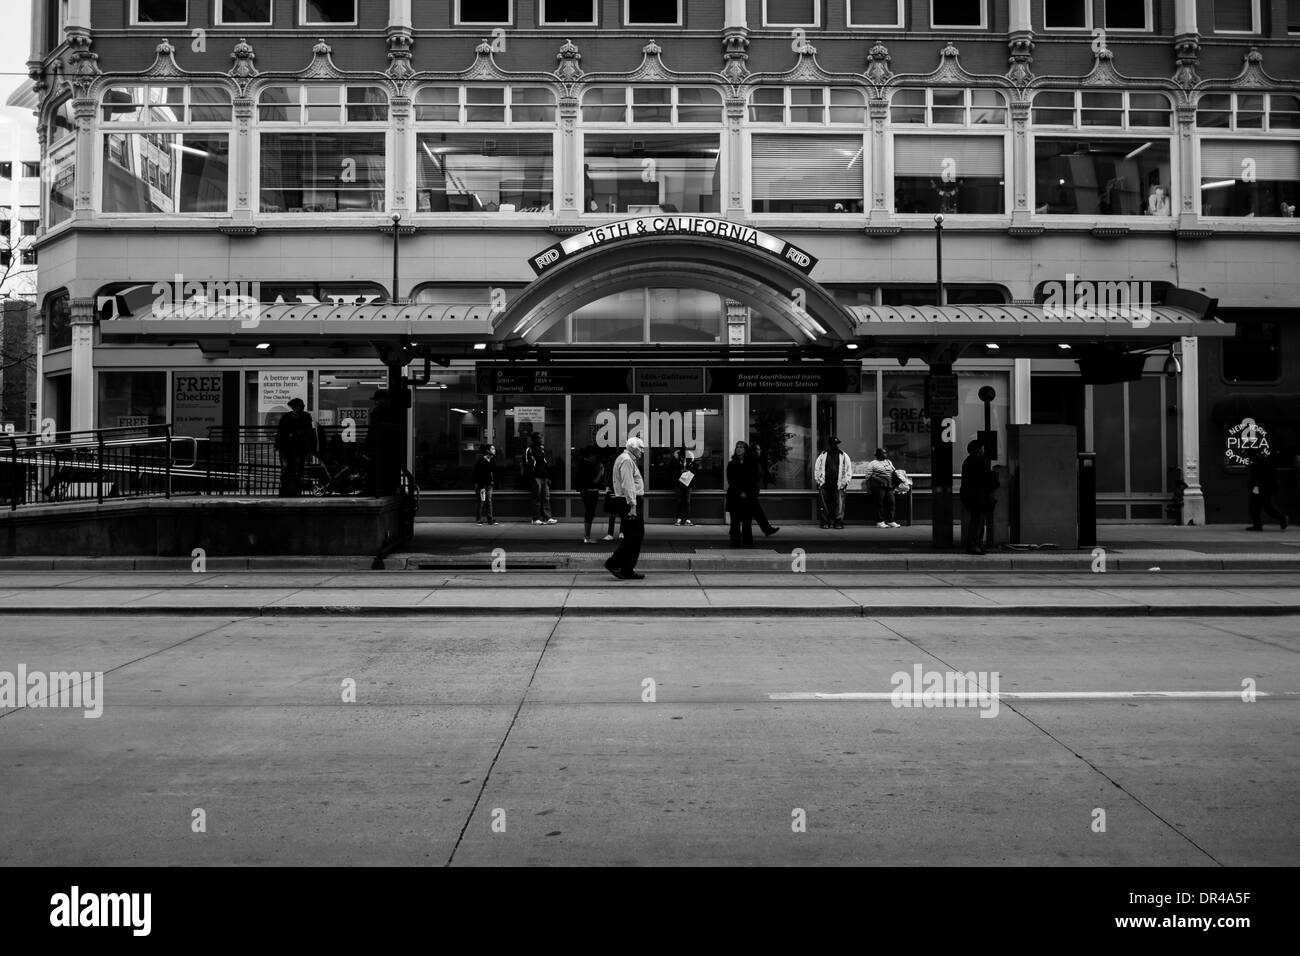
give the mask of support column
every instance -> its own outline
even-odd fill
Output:
[[[44,370],[44,356],[46,351],[44,325],[43,320],[40,329],[36,334],[35,341],[35,379],[36,383],[35,392],[36,403],[35,416],[35,430],[39,431],[44,418],[46,405],[45,398],[45,390],[46,384]]]
[[[68,9],[68,15],[65,28],[70,30],[75,29],[90,30],[92,26],[91,19],[91,0],[69,0]]]
[[[1029,138],[1027,134],[1030,111],[1030,100],[1017,93],[1010,104],[1010,113],[1013,133],[1011,146],[1012,158],[1011,169],[1013,193],[1012,226],[1030,226],[1032,209],[1028,206],[1028,195],[1035,168]]]
[[[738,27],[747,30],[746,0],[725,0],[725,21],[724,28]]]
[[[948,417],[935,414],[936,408],[927,398],[927,409],[929,416],[931,455],[931,501],[932,545],[936,548],[951,548],[953,544],[953,511],[952,507],[953,475],[953,444],[944,440],[944,419]],[[932,362],[929,367],[929,378],[953,375],[953,365],[949,362]],[[930,382],[926,382],[929,394]]]
[[[235,134],[231,160],[235,166],[236,199],[232,217],[236,221],[251,223],[253,216],[251,205],[252,167],[255,161],[251,140],[251,122],[254,108],[253,99],[249,96],[237,95],[233,101],[233,114],[235,126]]]
[[[554,167],[559,178],[560,194],[558,213],[560,219],[574,219],[581,213],[589,211],[587,206],[585,166],[580,186],[575,169],[583,160],[578,147],[577,122],[579,103],[576,95],[562,94],[559,99],[558,110],[560,125],[560,139],[558,153]]]
[[[748,215],[744,203],[744,185],[746,178],[746,168],[743,145],[745,103],[743,99],[735,98],[728,98],[726,103],[727,149],[727,186],[724,218],[742,220]]]
[[[411,0],[389,0],[389,27],[412,29],[411,15]]]
[[[745,395],[727,395],[726,400],[727,421],[726,426],[727,443],[724,451],[726,460],[730,460],[731,455],[738,441],[749,442],[749,429],[747,417],[745,413]]]
[[[93,218],[93,195],[92,188],[96,158],[95,149],[94,119],[96,108],[95,99],[79,97],[73,101],[75,137],[75,181],[73,219],[84,220]]]
[[[890,209],[892,193],[886,180],[887,156],[886,122],[888,117],[888,100],[882,96],[871,95],[868,102],[868,109],[870,125],[870,154],[871,180],[868,185],[870,198],[869,225],[889,225],[891,217]]]
[[[1181,365],[1179,405],[1180,445],[1182,460],[1182,479],[1187,486],[1183,493],[1183,508],[1182,523],[1187,524],[1204,525],[1206,520],[1204,496],[1200,482],[1199,427],[1200,421],[1199,398],[1199,345],[1196,337],[1181,337]]]
[[[30,50],[28,62],[29,71],[34,67],[38,68],[47,52],[45,48],[46,18],[49,5],[43,2],[34,2],[31,8],[30,37]]]
[[[1012,375],[1012,384],[1011,397],[1012,401],[1011,416],[1011,424],[1032,424],[1031,407],[1031,359],[1015,359]]]
[[[408,95],[394,96],[390,103],[391,125],[393,136],[393,204],[390,213],[402,214],[403,219],[410,219],[411,207],[408,192],[408,183],[410,175],[410,159],[414,154],[415,145],[413,141],[414,134],[411,122],[412,110],[412,101]]]
[[[1175,26],[1174,32],[1175,36],[1187,34],[1194,34],[1199,33],[1197,19],[1196,0],[1174,0]]]
[[[95,414],[95,385],[93,360],[95,305],[93,298],[78,298],[71,301],[72,340],[71,345],[71,394],[70,427],[72,431],[90,431],[96,427]]]
[[[1178,135],[1178,148],[1179,190],[1181,196],[1178,202],[1177,210],[1178,224],[1180,228],[1193,228],[1197,221],[1194,203],[1194,194],[1199,191],[1194,176],[1194,155],[1196,147],[1196,141],[1194,136],[1195,108],[1187,103],[1176,105],[1175,112]]]
[[[1009,32],[1026,32],[1032,30],[1031,17],[1031,0],[1011,0],[1009,7]]]

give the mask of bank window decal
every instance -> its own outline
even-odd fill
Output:
[[[1041,215],[1130,216],[1170,217],[1177,201],[1172,184],[1171,147],[1168,138],[1054,137],[1040,135],[1035,137],[1035,213]]]
[[[455,0],[455,21],[457,25],[511,25],[513,21],[513,0]]]
[[[852,28],[869,27],[902,28],[904,24],[904,0],[846,0],[847,10],[847,25]]]
[[[1000,136],[910,135],[895,135],[893,148],[895,212],[903,214],[1003,214],[1006,210],[1004,139]]]
[[[987,16],[987,0],[930,0],[931,24],[933,28],[953,27],[984,28],[988,27]]]
[[[763,87],[754,90],[750,95],[748,113],[749,122],[755,124],[808,125],[844,124],[862,126],[866,123],[866,106],[864,94],[856,88],[794,87]]]
[[[417,91],[415,98],[415,118],[417,122],[462,125],[485,124],[554,124],[556,115],[555,94],[545,87],[506,87],[426,86]]]
[[[582,101],[582,122],[586,125],[626,125],[649,124],[675,125],[706,124],[720,125],[724,118],[722,97],[718,90],[706,87],[677,87],[665,86],[643,87],[598,87],[585,91]]]
[[[188,0],[130,0],[130,25],[185,25],[188,21]]]
[[[1259,0],[1212,0],[1212,28],[1214,33],[1236,33],[1243,34],[1260,32],[1260,19]]]
[[[319,125],[336,125],[367,123],[385,123],[388,118],[388,100],[386,92],[381,87],[362,85],[313,84],[294,84],[263,87],[258,96],[258,117],[261,124]]]
[[[104,124],[135,123],[169,124],[202,123],[230,124],[232,117],[231,94],[224,86],[198,84],[189,86],[114,86],[106,90],[101,101],[101,119]]]
[[[1104,28],[1109,31],[1149,31],[1153,29],[1152,8],[1152,0],[1104,0]]]
[[[820,27],[820,14],[821,0],[763,0],[763,27]]]
[[[1202,95],[1197,103],[1196,124],[1197,128],[1294,132],[1300,130],[1300,96],[1286,93],[1211,93]]]
[[[540,4],[539,20],[541,25],[582,25],[593,26],[597,25],[596,0],[539,0]]]
[[[890,122],[896,125],[966,126],[1005,126],[1007,122],[1007,107],[1003,94],[997,90],[918,88],[897,90],[890,100]]]
[[[1033,125],[1040,127],[1056,126],[1074,128],[1106,127],[1118,129],[1135,128],[1149,128],[1170,129],[1172,124],[1172,108],[1169,100],[1164,94],[1123,91],[1049,91],[1039,92],[1033,99],[1031,117]]]
[[[751,141],[751,210],[756,213],[861,213],[864,208],[864,176],[866,157],[863,136],[756,135]]]
[[[624,0],[624,23],[629,26],[652,25],[679,26],[683,24],[683,0]]]
[[[1262,217],[1294,219],[1300,200],[1300,141],[1230,140],[1202,140],[1200,148],[1200,176],[1199,191],[1202,217]]]
[[[1046,30],[1086,30],[1092,27],[1092,0],[1041,0],[1042,5],[1043,25]]]
[[[417,211],[424,213],[484,212],[503,213],[546,213],[552,210],[554,187],[554,147],[552,134],[456,133],[422,131],[417,134]]]
[[[304,26],[356,25],[358,21],[358,9],[359,0],[299,0],[299,23]]]
[[[214,0],[216,7],[216,25],[271,25],[273,21],[272,0]]]

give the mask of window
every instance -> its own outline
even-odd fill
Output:
[[[1170,148],[1168,140],[1110,139],[1079,140],[1037,137],[1035,145],[1036,214],[1077,215],[1170,216],[1174,203],[1171,187]]]
[[[549,212],[553,201],[553,138],[544,134],[519,135],[494,133],[490,135],[420,132],[417,138],[417,212]]]
[[[71,99],[65,99],[52,111],[47,130],[47,144],[51,146],[73,135],[74,125],[74,117]]]
[[[40,172],[40,166],[39,162],[27,162],[25,161],[21,163],[22,178],[39,178]]]
[[[378,212],[385,208],[385,133],[307,132],[303,133],[262,133],[260,139],[260,208],[263,213]]]
[[[625,21],[627,25],[682,25],[682,0],[625,0]]]
[[[1300,129],[1300,97],[1293,94],[1275,93],[1204,94],[1197,103],[1196,125],[1201,128],[1280,131]]]
[[[1049,30],[1065,30],[1088,29],[1091,25],[1091,0],[1043,0],[1044,27]],[[1130,4],[1134,1],[1128,0]]]
[[[496,24],[507,25],[513,22],[512,0],[456,0],[456,24]]]
[[[1005,186],[1003,140],[999,137],[896,135],[894,139],[894,174],[895,212],[911,214],[1000,214],[1005,212]]]
[[[217,0],[217,24],[270,24],[272,20],[272,0]]]
[[[863,212],[865,154],[862,136],[755,135],[752,139],[752,211],[756,213],[830,213]]]
[[[1300,34],[1300,0],[1288,0],[1286,18],[1287,16],[1287,32],[1293,34]]]
[[[1104,25],[1107,30],[1125,30],[1148,31],[1152,29],[1151,8],[1151,0],[1104,0]]]
[[[114,132],[104,136],[102,210],[106,213],[226,213],[228,208],[230,165],[228,134],[206,133]]]
[[[305,26],[340,24],[357,24],[357,0],[301,0],[300,23]]]
[[[763,23],[765,27],[820,26],[820,0],[763,0]]]
[[[679,472],[674,463],[675,450],[683,444],[695,459],[696,471],[691,486],[692,490],[721,490],[724,486],[724,470],[729,454],[725,449],[725,398],[715,395],[687,396],[651,395],[646,459],[647,487],[657,491],[676,490]]]
[[[749,103],[749,118],[751,123],[804,124],[847,124],[862,126],[866,121],[866,103],[862,92],[854,88],[790,87],[768,87],[756,89],[751,95]]]
[[[167,422],[167,373],[162,371],[100,371],[99,375],[98,404],[99,428],[110,428]]]
[[[970,27],[981,28],[987,26],[984,0],[931,0],[931,26],[936,27]]]
[[[852,28],[861,27],[885,27],[902,28],[904,24],[904,0],[848,0],[848,26]]]
[[[701,123],[720,124],[723,120],[723,105],[720,92],[712,88],[642,87],[593,87],[584,94],[582,105],[582,120],[585,125],[658,123],[671,125]]]
[[[33,237],[37,235],[39,227],[39,220],[35,219],[24,219],[20,221],[20,237]]]
[[[1058,126],[1076,128],[1096,127],[1169,129],[1173,123],[1170,101],[1163,94],[1116,91],[1044,91],[1034,97],[1031,116],[1034,126]]]
[[[187,23],[187,0],[133,0],[131,20],[132,25],[149,24],[170,25]]]
[[[713,135],[677,134],[588,134],[584,137],[584,212],[647,214],[660,212],[679,213],[717,213],[720,207],[719,136]]]
[[[12,249],[7,246],[0,247],[0,266],[9,267],[13,261]]]
[[[47,160],[49,170],[46,178],[47,198],[45,220],[50,228],[71,218],[75,200],[75,168],[76,146],[75,141],[70,138],[48,149]]]
[[[1213,0],[1213,28],[1216,33],[1259,33],[1259,17],[1258,0]]]
[[[520,87],[471,87],[440,86],[422,88],[415,96],[415,115],[417,122],[450,124],[477,123],[554,123],[556,113],[555,96],[549,89]]]
[[[31,247],[21,250],[20,257],[20,264],[27,266],[34,266],[38,264],[38,253],[36,249]]]
[[[815,458],[812,449],[812,395],[787,395],[755,394],[748,397],[749,413],[749,439],[751,446],[758,445],[765,467],[761,475],[761,489],[805,489],[811,486],[812,468]],[[728,459],[733,449],[725,449]]]
[[[414,454],[412,464],[413,477],[421,488],[444,490],[473,488],[472,473],[479,446],[486,438],[488,398],[478,394],[473,373],[438,371],[432,375],[428,384],[413,389],[411,414]],[[354,391],[342,392],[336,390],[322,391],[321,405],[324,410],[325,396],[356,395],[350,402],[352,409],[370,410],[374,386],[361,386]],[[558,429],[547,436],[551,441],[550,453],[557,459],[563,457],[563,423],[561,419]],[[365,376],[371,380],[385,378],[385,371],[382,366]],[[501,471],[499,478],[504,485],[508,474]],[[562,487],[557,480],[554,487]]]
[[[595,0],[541,0],[541,25],[562,24],[596,25],[597,21]]]
[[[0,162],[0,178],[7,179],[13,179],[13,164],[10,160],[4,162]]]
[[[368,86],[342,86],[331,84],[303,84],[290,86],[277,86],[264,88],[259,96],[259,118],[262,123],[317,124],[341,125],[360,123],[385,123],[388,116],[387,94],[380,88]]]
[[[1281,328],[1278,322],[1267,322],[1234,317],[1225,319],[1236,324],[1236,337],[1222,341],[1222,373],[1225,381],[1232,384],[1273,384],[1281,380]]]
[[[104,92],[101,109],[102,122],[106,124],[134,123],[174,124],[185,123],[229,123],[232,119],[231,94],[225,87],[210,85],[193,86],[113,87]]]
[[[893,124],[954,125],[958,126],[989,125],[1006,126],[1007,112],[1005,99],[1000,92],[991,90],[933,89],[901,89],[894,94],[890,102],[890,119]]]
[[[1300,199],[1300,142],[1249,140],[1205,140],[1201,145],[1200,195],[1202,216],[1211,217],[1278,217],[1294,219]]]

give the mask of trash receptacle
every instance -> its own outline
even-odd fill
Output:
[[[1096,452],[1078,453],[1078,543],[1080,547],[1094,547],[1097,542],[1096,482]]]

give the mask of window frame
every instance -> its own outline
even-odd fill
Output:
[[[1195,129],[1208,131],[1211,138],[1224,132],[1256,136],[1283,137],[1300,135],[1300,127],[1275,129],[1271,127],[1272,107],[1272,95],[1289,96],[1300,106],[1300,93],[1276,90],[1231,91],[1205,90],[1198,97],[1195,105],[1197,117],[1193,122]],[[1208,96],[1229,96],[1229,105],[1228,109],[1230,122],[1227,127],[1215,126],[1201,126],[1198,121],[1201,110],[1200,104]],[[1257,128],[1251,127],[1239,128],[1237,124],[1239,112],[1238,95],[1263,96],[1262,126]]]
[[[214,0],[213,26],[233,26],[237,27],[274,26],[274,0],[267,0],[268,10],[268,19],[264,21],[235,21],[228,23],[222,19],[222,8],[224,0]]]
[[[865,111],[868,105],[865,89],[855,86],[840,86],[804,84],[800,85],[767,85],[753,87],[745,103],[745,127],[759,127],[763,132],[770,132],[769,127],[775,126],[800,130],[845,128],[850,129],[869,126],[869,119]],[[782,118],[778,120],[752,120],[749,112],[755,105],[752,101],[755,94],[762,90],[782,89]],[[847,107],[833,102],[833,92],[851,90],[861,96],[864,112],[862,121],[832,121],[830,109]],[[810,109],[810,104],[796,104],[792,102],[794,89],[821,91],[821,101],[822,118],[817,122],[792,121],[790,112],[794,109]],[[777,104],[756,104],[761,107],[772,108]]]
[[[796,27],[811,28],[821,28],[821,18],[822,0],[812,0],[813,6],[813,22],[775,22],[768,17],[768,0],[763,0],[761,13],[763,28],[792,28]]]
[[[725,99],[716,87],[693,84],[654,85],[633,83],[624,85],[594,84],[583,91],[579,106],[579,123],[582,127],[596,131],[608,130],[616,127],[621,130],[660,128],[710,129],[716,126],[720,131],[725,125]],[[718,93],[718,119],[709,121],[683,121],[679,119],[680,93],[681,89],[708,89]],[[594,90],[624,90],[624,118],[620,121],[598,120],[588,120],[583,117],[586,97]],[[666,121],[636,121],[635,116],[636,103],[634,93],[635,89],[670,89],[670,97],[667,106],[670,111],[670,119]],[[656,104],[641,104],[648,107]],[[612,104],[599,104],[606,107]]]
[[[1105,88],[1101,89],[1039,89],[1030,102],[1029,126],[1031,130],[1071,130],[1087,132],[1104,131],[1112,132],[1138,130],[1158,130],[1169,133],[1174,131],[1174,106],[1168,94],[1161,90],[1138,90]],[[1084,106],[1084,93],[1120,93],[1122,97],[1120,110],[1121,124],[1114,126],[1086,125],[1082,122],[1083,110],[1099,108]],[[1033,118],[1034,102],[1043,93],[1068,93],[1073,95],[1072,122],[1068,125],[1035,122]],[[1129,116],[1135,109],[1131,104],[1131,96],[1135,93],[1141,95],[1153,95],[1161,97],[1166,104],[1170,120],[1167,126],[1141,126],[1130,123]],[[1043,107],[1051,109],[1062,109],[1065,107]],[[1138,112],[1146,111],[1138,108]]]
[[[370,130],[381,128],[387,129],[391,121],[391,98],[387,89],[377,82],[349,82],[344,79],[325,83],[307,81],[267,82],[259,87],[254,96],[254,122],[259,127],[268,126],[275,130],[293,127],[308,129],[322,129],[334,126],[357,126]],[[381,120],[350,120],[347,113],[349,106],[347,92],[353,88],[380,90],[384,95],[385,118]],[[286,89],[299,91],[297,101],[284,104],[266,104],[272,106],[296,107],[299,112],[298,120],[265,120],[261,118],[262,97],[269,89]],[[333,87],[339,94],[334,105],[340,110],[333,122],[315,121],[308,119],[307,109],[329,107],[329,103],[312,101],[307,93],[308,89],[325,89]]]
[[[128,26],[135,27],[144,27],[148,28],[164,26],[184,26],[189,24],[189,0],[183,0],[185,7],[185,19],[178,21],[140,21],[139,16],[139,8],[140,0],[131,0],[130,4]]]
[[[1031,130],[1029,146],[1030,156],[1030,180],[1027,190],[1027,204],[1032,218],[1037,221],[1055,223],[1095,221],[1099,224],[1115,223],[1125,225],[1140,221],[1171,227],[1177,224],[1182,194],[1187,185],[1182,182],[1176,144],[1176,131],[1172,129],[1165,131],[1163,136],[1149,136],[1138,127],[1136,133],[1127,127],[1071,127],[1072,133],[1064,133],[1048,130],[1041,133]],[[1170,214],[1165,217],[1148,216],[1141,212],[1130,215],[1078,214],[1066,213],[1040,213],[1034,212],[1040,204],[1037,192],[1037,141],[1040,135],[1045,139],[1080,139],[1099,140],[1120,139],[1124,140],[1143,139],[1153,143],[1160,141],[1167,145],[1169,158],[1169,176],[1168,195]]]
[[[1014,186],[1011,173],[1014,162],[1012,154],[1013,145],[1012,132],[1009,125],[1002,127],[988,127],[988,132],[981,132],[981,127],[971,126],[957,127],[953,126],[923,127],[912,123],[913,129],[890,130],[887,137],[884,176],[887,187],[887,206],[891,216],[905,222],[931,221],[935,213],[909,213],[896,211],[896,153],[895,146],[898,136],[949,136],[957,138],[999,138],[1002,143],[1002,164],[1003,210],[999,212],[981,212],[944,214],[945,220],[952,218],[962,221],[984,218],[1008,219],[1012,216]]]
[[[1106,19],[1106,4],[1109,0],[1102,0],[1101,12],[1102,24],[1103,29],[1110,33],[1126,33],[1130,34],[1149,33],[1154,31],[1153,0],[1141,0],[1144,6],[1145,19],[1142,27],[1111,27]],[[1126,0],[1127,2],[1132,4],[1133,0]]]
[[[504,21],[485,21],[464,19],[461,12],[462,0],[455,0],[453,7],[453,25],[458,26],[513,26],[515,21],[515,0],[507,0],[508,12],[508,19]]]
[[[623,0],[623,26],[628,27],[684,27],[685,9],[684,0],[675,0],[677,9],[677,15],[674,22],[652,22],[632,21],[630,15],[630,7],[632,0]]]
[[[298,25],[302,27],[332,27],[355,26],[359,25],[360,9],[360,0],[352,0],[353,10],[353,18],[349,21],[308,21],[306,7],[309,0],[299,0],[298,9]]]
[[[1085,23],[1080,26],[1052,26],[1048,24],[1047,19],[1048,5],[1052,0],[1040,0],[1041,21],[1044,32],[1066,32],[1070,33],[1089,32],[1093,29],[1094,17],[1093,0],[1083,0],[1085,17]]]
[[[581,129],[577,138],[576,153],[578,185],[575,189],[575,200],[580,218],[590,220],[616,220],[628,218],[638,218],[637,214],[626,212],[591,211],[587,208],[584,175],[588,160],[586,148],[588,134],[595,136],[626,135],[644,130],[646,136],[664,136],[674,134],[686,136],[716,136],[718,145],[717,163],[715,168],[718,181],[718,211],[711,213],[689,212],[659,213],[663,215],[721,217],[724,211],[728,185],[728,172],[725,159],[726,139],[725,124],[719,124],[716,128],[705,124],[692,124],[683,128],[664,124],[648,124],[634,128],[629,125],[615,127],[611,124],[599,124]]]
[[[545,16],[547,0],[539,0],[539,6],[536,14],[539,27],[566,27],[599,26],[600,6],[598,0],[590,0],[593,18],[588,21],[550,21]]]
[[[845,0],[845,18],[846,26],[850,29],[905,29],[906,7],[905,0],[896,0],[896,23],[857,23],[853,21],[852,0]]]
[[[507,135],[519,136],[528,135],[542,136],[549,135],[551,139],[551,176],[552,188],[549,202],[550,212],[532,212],[522,209],[507,212],[482,210],[432,211],[422,211],[418,209],[420,184],[419,173],[421,137],[439,132],[439,121],[426,121],[415,126],[413,130],[411,160],[409,172],[408,194],[416,197],[416,208],[412,214],[418,217],[427,217],[430,222],[448,222],[463,218],[490,217],[494,222],[506,218],[536,222],[540,219],[550,219],[556,215],[562,180],[562,164],[559,159],[559,129],[551,126],[540,126],[535,129],[511,129]],[[469,129],[459,125],[453,135],[473,135],[481,130],[475,128],[478,124],[469,124]]]
[[[552,87],[541,84],[512,84],[508,82],[496,82],[486,85],[467,84],[454,81],[429,81],[413,90],[411,94],[412,110],[412,123],[417,129],[433,125],[453,126],[473,130],[490,127],[499,128],[503,125],[513,128],[518,126],[539,130],[555,130],[558,124],[558,97]],[[419,119],[419,95],[427,89],[449,89],[457,89],[457,120]],[[550,120],[515,120],[514,115],[514,90],[544,90],[553,98],[549,107],[555,111],[555,117]],[[469,104],[467,91],[471,89],[503,89],[505,93],[502,104],[504,120],[468,120],[468,108],[490,104]],[[522,104],[526,107],[533,107],[538,104]]]
[[[381,131],[376,125],[363,125],[361,129],[351,131],[346,123],[335,126],[300,124],[274,123],[269,130],[257,129],[254,139],[250,189],[250,204],[255,202],[254,215],[260,218],[272,217],[277,221],[306,221],[308,217],[345,217],[351,222],[366,216],[386,219],[393,206],[394,185],[392,173],[394,144],[394,132],[384,124],[384,194],[382,210],[338,210],[319,212],[293,212],[288,210],[262,211],[261,174],[262,136],[264,132],[273,135],[283,135],[297,133],[314,135],[347,133],[372,134]]]
[[[20,161],[20,178],[29,179],[40,179],[40,161]]]
[[[933,30],[949,30],[953,29],[964,30],[989,30],[989,0],[979,0],[981,13],[981,19],[979,24],[941,24],[936,22],[934,11],[934,0],[929,0],[929,27]]]
[[[1251,0],[1252,26],[1250,30],[1220,30],[1215,25],[1215,5],[1211,4],[1209,31],[1212,35],[1245,36],[1259,35],[1261,31],[1261,5],[1260,0]]]
[[[1216,129],[1215,134],[1197,136],[1195,142],[1194,169],[1195,194],[1194,207],[1197,216],[1214,224],[1227,223],[1239,223],[1248,220],[1252,223],[1276,223],[1280,226],[1294,226],[1300,219],[1277,216],[1230,216],[1208,215],[1204,212],[1202,179],[1205,178],[1202,171],[1203,163],[1203,147],[1210,142],[1243,143],[1243,138],[1233,130]],[[1246,130],[1241,133],[1254,133],[1258,135],[1246,137],[1244,141],[1257,140],[1290,143],[1300,150],[1300,130],[1291,131],[1291,137],[1260,130]]]
[[[47,146],[43,164],[50,174],[42,177],[41,198],[40,205],[41,213],[40,217],[45,226],[47,233],[74,221],[76,206],[76,188],[78,177],[88,175],[92,177],[91,189],[93,194],[98,184],[96,170],[99,161],[92,157],[90,171],[77,169],[78,138],[73,134]],[[54,184],[54,174],[58,161],[70,157],[73,176],[72,182],[74,187],[71,206],[65,218],[55,224],[51,215],[51,194]]]
[[[888,125],[904,133],[919,128],[951,131],[960,129],[976,131],[981,129],[1002,130],[1010,127],[1010,109],[1007,96],[1004,90],[988,87],[898,87],[891,92],[888,106],[892,110],[894,97],[900,93],[918,91],[924,94],[924,103],[919,107],[925,111],[924,123],[911,123],[895,121],[887,114]],[[962,124],[938,123],[933,121],[934,100],[933,93],[937,90],[945,90],[956,89],[963,91],[963,120]],[[1001,99],[1003,120],[996,124],[990,123],[976,124],[971,121],[971,111],[977,108],[973,106],[973,95],[976,91],[993,93]],[[954,108],[940,105],[939,109]]]
[[[856,135],[862,140],[861,161],[862,167],[860,200],[863,211],[859,213],[845,212],[838,215],[845,215],[844,227],[860,229],[864,218],[870,209],[872,147],[870,130],[835,129],[826,125],[791,129],[788,125],[781,124],[782,133],[773,128],[764,128],[746,131],[744,146],[745,189],[742,199],[746,217],[761,220],[771,217],[783,223],[797,222],[801,220],[826,222],[826,216],[838,214],[824,212],[784,212],[754,211],[754,157],[753,142],[754,136],[833,136],[850,137]],[[836,220],[832,219],[830,224],[837,224]]]

